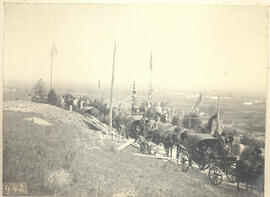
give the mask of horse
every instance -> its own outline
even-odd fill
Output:
[[[253,189],[253,185],[259,180],[259,177],[264,177],[264,160],[261,158],[256,158],[252,161],[250,161],[246,159],[243,159],[237,160],[236,165],[236,177],[237,187],[237,191],[240,191],[240,187],[239,186],[240,182],[242,182],[246,183],[246,190],[248,190],[248,185],[251,185],[252,190]]]
[[[172,150],[174,146],[177,146],[177,154],[178,156],[178,152],[179,148],[178,149],[179,143],[179,139],[180,127],[174,126],[173,126],[170,124],[160,124],[162,123],[158,124],[158,128],[153,131],[151,131],[152,137],[152,142],[156,144],[158,144],[162,143],[166,152],[167,157],[171,157],[172,159]]]
[[[139,120],[134,120],[136,121],[131,122],[128,126],[127,136],[128,138],[137,139],[139,130],[140,130],[139,125]]]
[[[167,157],[171,157],[172,159],[172,150],[174,146],[174,142],[173,137],[174,134],[172,130],[170,130],[166,132],[163,137],[163,145],[166,152]]]
[[[178,141],[178,137],[180,130],[180,128],[176,126],[171,126],[173,125],[169,124],[158,123],[153,120],[150,120],[147,125],[143,127],[140,120],[135,120],[130,124],[129,129],[128,136],[132,138],[138,140],[139,136],[141,141],[150,141],[158,145],[163,143],[163,146],[166,152],[167,157],[172,157],[172,150],[174,146],[178,146],[179,145]],[[140,137],[141,135],[143,138]]]

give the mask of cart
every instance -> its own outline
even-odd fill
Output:
[[[236,182],[235,170],[236,166],[236,162],[237,158],[235,157],[222,157],[218,149],[218,139],[210,135],[211,134],[196,133],[189,131],[181,131],[180,136],[179,157],[177,161],[181,171],[185,172],[189,170],[189,169],[194,163],[198,166],[200,170],[205,170],[209,167],[208,176],[210,180],[213,185],[217,185],[221,184],[223,180],[223,176],[225,175],[228,181],[232,183]]]
[[[215,138],[209,134],[199,133],[190,132],[186,131],[184,131],[180,133],[180,142],[179,149],[178,166],[180,167],[181,171],[185,172],[189,170],[189,169],[193,164],[194,163],[198,166],[200,170],[204,170],[208,168],[209,167],[211,162],[214,162],[215,158],[212,152],[215,148],[217,143],[218,143],[218,139]]]

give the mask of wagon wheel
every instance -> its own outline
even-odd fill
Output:
[[[229,182],[234,183],[236,182],[236,178],[235,173],[236,164],[234,162],[230,167],[230,169],[226,172],[226,176]]]
[[[190,165],[190,161],[189,156],[187,153],[183,152],[181,152],[179,156],[178,162],[178,166],[179,166],[182,172],[184,172],[188,171]]]
[[[210,179],[212,184],[214,185],[218,185],[222,183],[223,178],[221,170],[218,167],[214,166],[210,168],[209,171],[208,176]]]

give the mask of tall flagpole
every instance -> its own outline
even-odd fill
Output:
[[[220,95],[218,98],[217,111],[217,132],[219,135],[220,132],[220,128],[221,130],[220,126],[221,128],[220,121],[220,97],[221,99]]]
[[[135,109],[136,103],[136,88],[135,81],[133,81],[132,94],[132,99],[130,107],[131,112],[130,110],[130,114],[132,114],[132,108],[134,107]]]
[[[51,72],[50,85],[50,89],[52,89],[53,85],[52,86],[53,71],[53,59],[58,53],[57,49],[56,48],[55,44],[54,42],[50,51],[51,65]]]
[[[101,83],[99,79],[98,81],[98,100],[99,98],[102,102],[102,98],[101,87]]]
[[[52,88],[52,80],[53,66],[53,58],[51,54],[51,72],[50,85],[50,91]]]
[[[148,96],[148,108],[150,108],[150,96],[151,86],[151,82],[152,68],[152,53],[151,51],[150,62],[150,76],[149,81]]]
[[[217,111],[217,118],[219,121],[220,115],[219,116],[220,109],[220,95],[218,98]]]
[[[114,45],[113,60],[112,74],[111,85],[111,89],[110,104],[110,131],[112,131],[112,103],[113,93],[114,77],[115,63],[116,47],[116,41]],[[112,137],[114,138],[113,134]]]

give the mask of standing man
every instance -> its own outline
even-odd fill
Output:
[[[28,95],[28,99],[31,103],[32,101],[32,97],[30,93]]]
[[[142,119],[141,119],[139,124],[140,130],[140,135],[145,136],[146,134],[146,121],[145,114],[144,113]]]
[[[60,98],[60,105],[62,109],[65,109],[65,101],[62,95]]]

